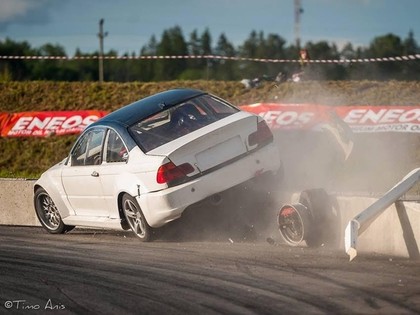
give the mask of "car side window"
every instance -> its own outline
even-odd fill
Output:
[[[71,165],[74,166],[93,165],[97,165],[102,163],[102,147],[104,135],[104,130],[100,129],[96,129],[86,133],[83,137],[79,139],[71,154]]]
[[[98,130],[93,130],[88,145],[87,156],[85,161],[85,165],[98,165],[102,163],[102,153],[103,141],[105,133],[105,131],[100,129]]]
[[[106,150],[106,162],[109,163],[120,162],[124,162],[126,161],[128,156],[128,152],[124,143],[118,133],[113,130],[109,130],[107,141]]]
[[[71,153],[71,165],[74,166],[79,166],[84,165],[85,161],[87,145],[90,135],[90,131],[83,136],[83,137],[79,139],[76,145],[73,149]]]

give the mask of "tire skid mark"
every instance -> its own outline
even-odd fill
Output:
[[[293,272],[298,275],[300,275],[308,279],[321,280],[319,282],[331,284],[335,286],[349,290],[354,298],[356,295],[360,300],[364,301],[367,305],[373,309],[379,309],[380,307],[376,300],[379,300],[386,304],[390,304],[397,307],[410,312],[416,313],[420,313],[420,307],[412,306],[394,297],[394,294],[386,294],[380,293],[375,289],[365,289],[359,285],[357,286],[349,284],[344,281],[340,281],[334,278],[319,274],[317,271],[318,268],[310,267],[302,268],[298,267],[294,267]],[[238,270],[245,270],[245,274],[249,276],[256,277],[255,273],[251,273],[249,268],[240,263],[241,267]],[[271,265],[267,266],[266,264],[256,262],[252,262],[252,269],[257,265],[262,268],[272,269]],[[283,267],[280,267],[286,272],[289,271]],[[315,271],[309,271],[313,269]],[[320,268],[321,271],[324,271]]]
[[[420,307],[413,304],[409,298],[415,299],[416,294],[410,290],[403,299],[393,295],[396,291],[391,285],[387,290],[373,286],[361,286],[351,279],[358,269],[354,265],[344,264],[341,258],[332,264],[327,256],[317,262],[312,262],[315,252],[268,247],[261,244],[239,244],[231,245],[204,242],[196,243],[142,243],[110,234],[105,234],[92,240],[92,233],[78,235],[77,233],[57,237],[39,233],[28,233],[31,229],[21,229],[22,235],[0,227],[1,242],[0,247],[0,295],[3,299],[8,294],[29,296],[33,294],[35,299],[41,299],[48,293],[53,297],[58,296],[70,303],[68,309],[76,313],[91,312],[111,314],[110,310],[124,312],[142,309],[145,313],[162,312],[175,314],[196,313],[269,314],[277,313],[298,314],[352,313],[355,308],[362,313],[390,313],[417,314]],[[388,271],[377,271],[373,276],[386,276],[384,282],[388,284],[398,270],[393,268]],[[367,261],[359,264],[368,278],[375,261]],[[406,263],[405,267],[418,272],[418,267]],[[417,272],[411,275],[418,279]],[[39,292],[32,292],[34,286]]]
[[[260,303],[266,304],[270,312],[275,311],[268,305],[282,301],[284,306],[294,302],[304,303],[308,306],[323,309],[322,303],[314,304],[293,295],[294,291],[283,287],[281,292],[256,286],[254,282],[249,283],[240,278],[233,278],[227,274],[223,273],[219,274],[203,274],[203,270],[199,269],[194,271],[182,269],[169,269],[172,267],[165,264],[162,266],[146,266],[142,265],[137,276],[144,280],[150,277],[150,284],[160,283],[173,289],[181,290],[192,297],[197,296],[198,300],[203,299],[208,302],[206,304],[220,305],[220,311],[225,311],[227,306],[229,311],[242,305],[252,306],[254,298],[258,297]],[[62,275],[67,269],[66,265],[46,262],[41,262],[39,258],[30,263],[27,259],[14,260],[14,264],[18,263],[26,269],[33,270],[38,275],[42,273],[42,270],[52,270],[57,269],[55,273],[60,273],[60,278],[64,278],[68,281],[72,279],[73,275]],[[106,270],[100,268],[89,269],[73,266],[71,272],[84,273],[83,277],[89,279],[97,277],[104,279],[110,279],[115,278],[112,271]],[[123,286],[134,284],[129,279],[125,278],[123,274],[117,273],[119,281],[124,281]],[[128,272],[127,265],[123,264],[121,270]],[[95,285],[99,288],[103,286],[98,281],[94,281]],[[114,284],[113,290],[120,290],[122,289]],[[148,285],[144,285],[144,289],[147,289]],[[102,262],[98,261],[100,267]],[[157,296],[156,300],[161,300]]]

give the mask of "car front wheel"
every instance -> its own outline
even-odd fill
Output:
[[[323,244],[327,244],[334,247],[338,247],[339,237],[340,234],[339,229],[341,220],[338,208],[334,207],[330,197],[324,189],[318,188],[320,189],[311,189],[302,191],[299,201],[302,204],[308,209],[312,216],[311,229],[311,233],[306,240],[307,245],[310,247],[318,247]]]
[[[311,220],[310,215],[306,207],[299,203],[300,204],[288,205],[284,205],[280,210],[278,216],[278,225],[280,233],[286,243],[292,246],[297,246],[301,245],[304,240],[307,240],[310,234]]]
[[[38,188],[35,193],[34,199],[34,203],[37,216],[41,224],[46,231],[52,234],[60,234],[65,233],[73,229],[75,226],[68,226],[63,223],[61,216],[54,202],[47,192],[42,188]]]
[[[122,208],[126,219],[131,229],[134,233],[140,240],[144,242],[148,242],[152,240],[152,228],[148,225],[142,212],[136,200],[131,195],[125,194],[122,199]]]

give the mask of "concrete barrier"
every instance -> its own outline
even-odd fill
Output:
[[[33,203],[33,188],[34,180],[18,179],[0,179],[0,224],[5,225],[21,225],[36,226],[40,225],[35,213]]]
[[[401,225],[394,205],[392,205],[381,214],[364,233],[360,235],[358,242],[358,253],[368,252],[371,253],[387,254],[395,256],[408,257],[408,251],[404,239]],[[0,179],[0,225],[40,226],[33,205],[33,188],[34,180],[14,179]],[[341,236],[340,247],[344,250],[344,230],[349,221],[356,215],[375,202],[377,198],[351,196],[340,196],[336,196],[339,209],[341,216],[341,227],[340,225]],[[404,202],[407,212],[414,234],[417,243],[420,244],[420,204],[415,202]],[[293,194],[291,202],[295,202],[297,194]],[[278,219],[273,216],[273,220]]]
[[[402,227],[396,210],[395,204],[392,204],[359,236],[358,243],[358,252],[373,252],[398,256],[409,257],[408,250],[404,239]],[[349,221],[353,219],[358,214],[378,200],[377,198],[357,197],[337,197],[341,213],[341,228],[342,234],[340,246],[344,252],[344,231]],[[407,213],[414,235],[416,242],[420,245],[420,204],[415,202],[404,202]]]

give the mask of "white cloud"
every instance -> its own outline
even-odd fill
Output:
[[[0,22],[8,22],[18,18],[24,17],[28,12],[34,8],[39,6],[45,3],[45,1],[23,0],[0,0]]]
[[[51,19],[51,13],[52,9],[66,4],[68,2],[53,0],[0,0],[0,31],[6,30],[11,24],[30,25],[44,25],[49,23]]]

